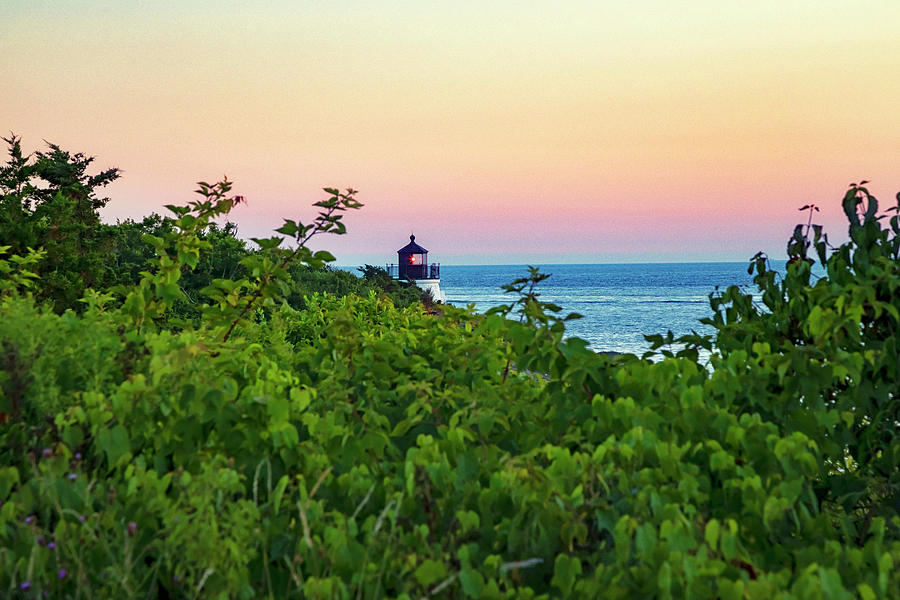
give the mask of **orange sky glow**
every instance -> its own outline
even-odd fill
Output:
[[[136,218],[191,199],[194,182],[228,176],[248,202],[231,213],[242,237],[267,235],[286,218],[310,221],[323,186],[354,187],[366,208],[347,217],[348,235],[318,241],[346,265],[393,262],[411,232],[443,264],[746,260],[760,249],[780,259],[802,204],[820,205],[818,219],[837,241],[846,235],[840,200],[848,184],[866,178],[884,206],[894,203],[900,180],[900,1],[628,2],[286,2],[8,0],[0,5],[0,129],[20,135],[27,150],[41,149],[44,139],[97,157],[96,167],[119,166],[124,176],[107,189],[106,220]]]

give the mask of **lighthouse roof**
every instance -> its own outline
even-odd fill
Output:
[[[415,236],[410,234],[410,243],[398,250],[398,253],[413,254],[424,254],[428,252],[426,249],[415,243]]]

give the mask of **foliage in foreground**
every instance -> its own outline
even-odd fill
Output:
[[[188,207],[173,207],[177,222],[170,237],[156,239],[157,267],[130,286],[86,294],[84,312],[58,314],[27,291],[41,254],[0,257],[0,385],[3,416],[0,479],[0,588],[6,595],[77,597],[271,597],[334,598],[433,597],[513,598],[552,597],[867,598],[898,596],[900,535],[897,425],[898,231],[896,215],[882,228],[875,199],[859,185],[844,198],[852,241],[831,252],[819,230],[801,230],[789,248],[794,258],[783,277],[769,269],[763,255],[752,262],[763,306],[737,287],[711,298],[715,337],[691,336],[687,348],[659,360],[594,354],[581,339],[564,339],[564,320],[535,294],[536,271],[508,287],[522,300],[487,316],[445,306],[437,317],[416,306],[399,309],[383,296],[307,296],[302,310],[289,305],[289,267],[295,263],[322,264],[329,256],[300,249],[312,231],[337,229],[341,210],[355,207],[354,197],[331,189],[313,226],[288,221],[279,231],[300,243],[295,251],[266,240],[239,279],[215,279],[204,291],[199,320],[174,329],[168,316],[180,298],[176,281],[203,257],[202,223],[234,203],[219,183],[201,188],[203,199]],[[810,248],[824,265],[824,276],[813,282]],[[708,366],[697,361],[701,347],[713,351]]]

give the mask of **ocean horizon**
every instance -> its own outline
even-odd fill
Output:
[[[748,293],[757,291],[747,270],[749,261],[739,262],[686,262],[563,264],[532,264],[550,277],[535,287],[542,300],[562,306],[561,317],[574,312],[583,316],[566,324],[567,336],[578,337],[588,342],[592,350],[642,354],[651,348],[644,335],[663,334],[671,330],[676,337],[694,332],[704,334],[713,333],[712,328],[699,322],[701,318],[710,316],[709,295],[733,285],[743,286]],[[448,304],[461,307],[472,305],[479,312],[514,301],[515,295],[502,292],[501,286],[528,274],[528,265],[442,265],[440,286]],[[783,270],[785,261],[771,261],[773,268]]]

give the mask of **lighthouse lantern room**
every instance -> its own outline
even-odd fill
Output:
[[[398,278],[403,279],[428,279],[428,263],[427,259],[428,251],[424,248],[415,242],[415,236],[411,234],[409,243],[398,251]]]

